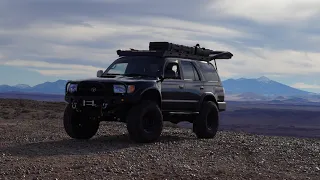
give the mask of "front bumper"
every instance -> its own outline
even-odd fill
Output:
[[[137,97],[133,96],[113,96],[109,97],[99,96],[77,96],[67,95],[69,96],[65,96],[65,101],[66,101],[71,104],[76,104],[77,107],[101,107],[105,109],[115,108],[120,107],[122,107],[126,105],[131,105],[136,103],[140,100]]]
[[[219,111],[226,111],[226,102],[218,102],[218,105]]]

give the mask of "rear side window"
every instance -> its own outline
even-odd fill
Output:
[[[212,64],[205,62],[200,62],[198,63],[203,74],[207,82],[208,81],[219,81],[219,77],[216,71],[216,70]]]
[[[188,80],[199,81],[200,79],[198,74],[195,68],[191,62],[185,61],[181,61],[182,67],[184,78],[184,80]]]

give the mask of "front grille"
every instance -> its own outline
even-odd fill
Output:
[[[79,96],[112,96],[113,94],[113,84],[105,84],[97,82],[81,82],[80,84],[79,82],[77,94]]]

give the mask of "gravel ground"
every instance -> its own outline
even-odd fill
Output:
[[[78,141],[70,139],[64,131],[62,124],[62,113],[65,106],[63,103],[51,103],[22,100],[0,100],[0,179],[261,179],[320,179],[320,139],[303,139],[284,137],[272,137],[230,132],[219,132],[215,139],[207,140],[196,139],[194,134],[188,129],[182,129],[166,126],[160,140],[151,144],[135,144],[128,139],[125,125],[120,123],[110,123],[102,122],[98,134],[92,139],[88,141]]]

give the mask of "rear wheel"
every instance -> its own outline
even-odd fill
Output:
[[[200,138],[214,138],[218,130],[219,124],[219,111],[215,103],[211,101],[205,101],[207,102],[203,102],[203,105],[199,115],[198,115],[196,120],[193,123],[193,130],[197,137]]]
[[[144,143],[148,143],[156,141],[161,135],[163,128],[163,118],[162,113],[160,109],[156,103],[152,101],[143,101],[143,102],[133,107],[132,108],[129,112],[127,116],[127,129],[131,139],[136,142]]]
[[[95,119],[91,120],[89,117],[82,113],[77,112],[72,109],[70,104],[68,104],[64,112],[64,128],[66,132],[71,138],[78,139],[89,139],[93,137],[97,132],[99,127],[99,121]]]

